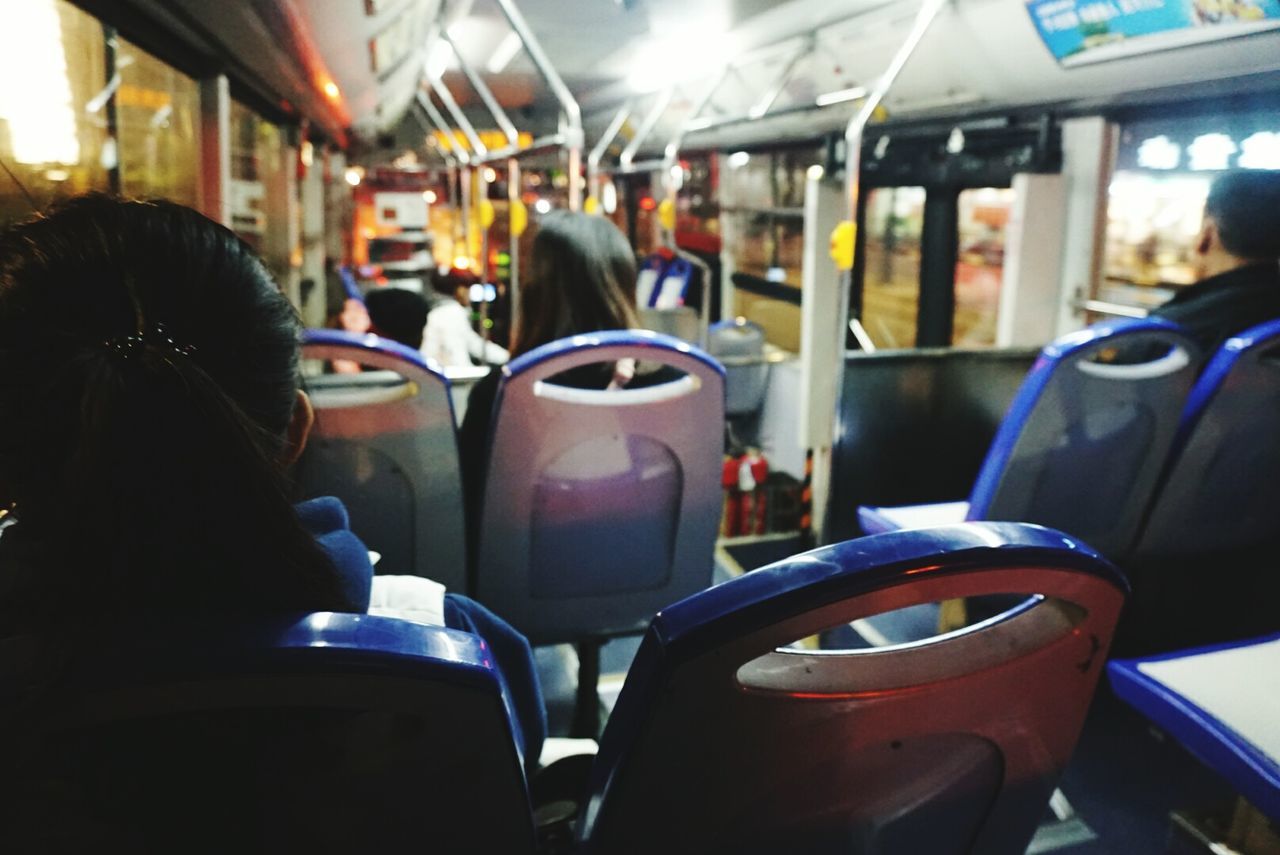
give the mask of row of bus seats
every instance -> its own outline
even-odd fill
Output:
[[[618,855],[654,851],[1013,855],[1024,852],[1077,738],[1125,595],[1125,581],[1107,561],[1068,535],[1017,523],[966,523],[932,530],[896,532],[817,549],[689,596],[653,617],[591,766],[567,850]],[[71,851],[80,843],[139,851],[272,851],[387,851],[393,846],[470,853],[533,853],[536,842],[529,792],[489,653],[475,636],[441,628],[364,615],[315,614],[234,626],[175,619],[162,635],[129,627],[94,649],[84,667],[67,678],[81,700],[45,719],[36,792],[63,794],[57,823],[28,815],[0,833],[18,835],[28,821]],[[918,645],[820,655],[792,644],[831,626],[913,604],[998,593],[1033,595],[997,619]],[[566,815],[539,805],[540,818]],[[544,845],[560,827],[542,828]]]
[[[724,370],[716,361],[688,343],[649,331],[613,331],[577,336],[537,348],[504,368],[495,400],[477,556],[465,556],[462,489],[448,380],[412,350],[373,337],[309,330],[304,341],[305,358],[354,360],[376,370],[357,375],[326,375],[309,384],[317,414],[316,430],[299,467],[299,481],[308,495],[337,495],[349,508],[353,528],[381,558],[378,572],[425,575],[490,606],[537,645],[571,642],[578,646],[579,674],[574,734],[598,734],[599,647],[610,636],[640,632],[658,609],[711,584],[714,548],[722,504],[719,481],[724,415]],[[609,391],[566,387],[549,381],[579,367],[627,359],[670,368],[679,379],[653,386]]]
[[[1276,541],[1276,512],[1280,491],[1280,320],[1263,324],[1229,340],[1205,365],[1194,344],[1172,323],[1155,319],[1099,325],[1048,345],[1021,386],[987,454],[968,501],[893,508],[859,507],[858,521],[867,533],[971,518],[1033,521],[1073,533],[1125,566],[1136,585],[1131,620],[1136,646],[1168,649],[1172,643],[1218,640],[1268,628],[1276,619],[1255,595],[1268,585],[1256,562],[1268,560]],[[1221,565],[1214,586],[1204,582],[1207,564]],[[1232,576],[1231,567],[1248,564]]]

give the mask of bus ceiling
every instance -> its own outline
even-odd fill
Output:
[[[648,138],[630,150],[631,162],[659,162],[673,138],[686,148],[725,148],[839,133],[876,84],[909,32],[923,3],[898,0],[651,0],[640,2],[561,0],[262,0],[218,4],[192,0],[75,0],[112,23],[126,36],[196,77],[225,72],[238,95],[278,121],[304,123],[345,147],[349,137],[367,145],[409,127],[420,142],[422,116],[409,116],[424,99],[439,103],[444,133],[457,136],[475,158],[474,142],[458,132],[465,123],[500,134],[499,158],[518,152],[500,114],[520,133],[585,154],[611,129],[624,147],[641,121],[654,114]],[[885,97],[873,121],[915,122],[1054,105],[1057,110],[1097,112],[1175,91],[1182,98],[1273,88],[1280,68],[1280,31],[1271,20],[1232,30],[1234,38],[1182,36],[1145,51],[1124,51],[1096,33],[1098,63],[1062,53],[1036,17],[1037,3],[1024,0],[949,0]],[[622,128],[609,128],[625,103],[631,115]],[[458,122],[439,90],[446,90],[466,123]]]

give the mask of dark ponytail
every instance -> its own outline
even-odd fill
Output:
[[[96,609],[212,611],[351,610],[333,567],[294,514],[282,465],[299,382],[298,317],[253,254],[234,234],[191,210],[167,203],[141,203],[89,195],[0,235],[0,413],[0,500],[14,503],[18,524],[10,531],[24,544],[39,544],[41,601],[74,611],[76,601]]]

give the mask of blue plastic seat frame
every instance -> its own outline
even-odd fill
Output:
[[[1182,409],[1203,361],[1199,348],[1176,324],[1157,318],[1102,323],[1058,339],[1043,350],[1010,406],[979,472],[966,507],[956,503],[954,512],[969,520],[1019,520],[1057,527],[1081,538],[1115,560],[1123,560],[1132,548],[1178,430]],[[904,509],[859,508],[859,521],[869,534],[901,528]],[[1146,359],[1138,363],[1092,361],[1110,352]],[[1128,471],[1111,468],[1118,450]],[[1125,442],[1125,449],[1108,444],[1114,436]],[[1147,352],[1164,350],[1165,355],[1150,357]]]
[[[490,651],[482,638],[467,633],[385,617],[334,613],[314,613],[242,620],[175,614],[151,623],[129,623],[75,659],[75,668],[58,689],[67,700],[44,715],[38,725],[52,748],[74,739],[109,745],[123,726],[141,756],[158,752],[160,767],[170,768],[163,753],[196,749],[185,735],[175,742],[167,729],[195,715],[200,735],[212,724],[233,750],[259,725],[289,746],[235,756],[237,783],[266,803],[254,802],[255,818],[227,815],[215,795],[211,804],[192,799],[177,802],[203,822],[218,817],[215,827],[177,829],[192,836],[176,842],[150,826],[178,822],[179,818],[154,816],[150,804],[129,805],[126,815],[107,818],[118,838],[209,851],[208,837],[248,849],[309,848],[313,851],[361,851],[431,842],[451,852],[533,852],[533,829],[522,764]],[[104,769],[77,758],[71,768],[95,787],[137,775],[131,756],[107,753]],[[187,786],[203,795],[204,769],[179,757],[175,779],[142,783],[181,794]],[[231,803],[243,793],[227,794]]]
[[[354,532],[382,556],[377,572],[419,575],[441,582],[451,591],[467,593],[464,515],[456,429],[449,379],[416,350],[374,335],[310,329],[303,332],[304,359],[349,360],[379,370],[358,374],[337,374],[308,379],[309,391],[318,417],[299,469],[301,485],[311,495],[333,494],[346,503]]]
[[[1253,327],[1227,340],[1210,359],[1188,398],[1166,469],[1133,553],[1136,560],[1147,560],[1252,547],[1276,536],[1277,520],[1276,509],[1280,504],[1280,319]]]
[[[1185,696],[1144,672],[1141,666],[1150,663],[1170,661],[1222,651],[1239,650],[1259,644],[1280,641],[1279,633],[1260,638],[1238,641],[1137,659],[1115,660],[1107,665],[1109,682],[1118,696],[1175,739],[1207,766],[1222,775],[1236,790],[1273,821],[1280,823],[1280,757],[1270,756],[1219,719]],[[1241,690],[1246,693],[1250,687],[1242,680]]]
[[[1114,567],[1083,543],[1053,530],[1017,523],[967,523],[933,529],[893,532],[820,548],[739,577],[667,608],[653,620],[604,732],[579,833],[586,852],[616,855],[646,852],[764,852],[1019,855],[1026,849],[1083,723],[1128,586]],[[1038,594],[1002,615],[965,629],[916,643],[867,651],[811,651],[783,646],[848,621],[922,602],[998,593]]]

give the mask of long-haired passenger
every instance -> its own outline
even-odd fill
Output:
[[[292,505],[286,471],[304,448],[314,413],[301,387],[298,316],[257,257],[235,234],[190,209],[164,202],[133,202],[90,194],[0,234],[0,495],[13,520],[0,537],[0,638],[27,635],[66,640],[67,655],[102,623],[140,616],[201,613],[217,615],[318,611],[364,612],[370,607],[372,570],[367,550],[347,528],[345,509],[330,497]],[[508,680],[528,758],[536,761],[546,723],[526,641],[494,616],[464,598],[447,597],[441,608],[446,625],[480,632],[489,639]]]
[[[559,339],[590,332],[636,328],[640,325],[636,308],[637,267],[634,254],[622,233],[606,218],[557,209],[542,218],[532,248],[529,272],[522,285],[512,340],[511,359]],[[469,395],[466,414],[458,437],[468,514],[469,554],[475,556],[490,428],[500,372],[497,368],[477,383]],[[582,388],[635,388],[667,382],[681,375],[674,369],[663,367],[651,371],[625,360],[615,364],[586,365],[553,377],[556,384]]]

